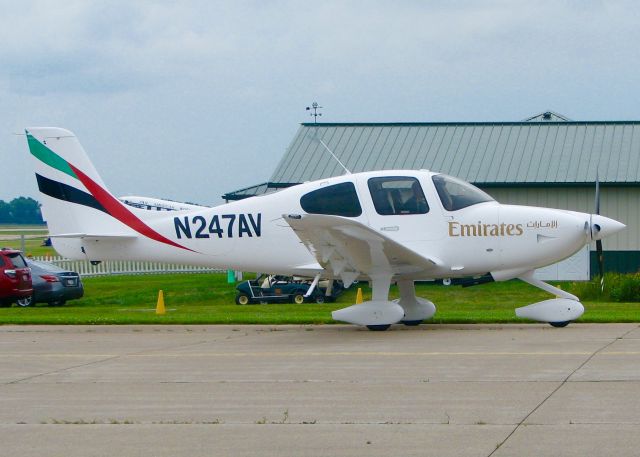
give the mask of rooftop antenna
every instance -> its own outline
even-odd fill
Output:
[[[329,153],[338,163],[345,171],[346,174],[351,174],[350,170],[346,168],[346,167],[333,152],[324,142],[323,140],[319,138],[318,134],[316,129],[314,129],[314,137]],[[322,115],[322,113],[318,113],[317,110],[323,108],[317,102],[313,102],[311,107],[306,107],[306,110],[309,111],[313,110],[313,112],[309,115],[314,117],[314,126],[317,127],[317,117]]]
[[[322,109],[321,105],[320,107],[318,103],[314,101],[311,106],[312,107],[307,106],[306,109],[308,111],[314,110],[312,111],[314,112],[309,115],[314,117],[314,124],[317,124],[317,118],[318,116],[322,116],[322,113],[318,113],[318,109]]]

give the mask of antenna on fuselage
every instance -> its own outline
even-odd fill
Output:
[[[328,146],[324,142],[322,139],[320,139],[317,133],[317,117],[322,115],[322,113],[318,113],[318,109],[323,108],[317,102],[313,102],[311,107],[306,107],[307,111],[313,110],[313,113],[309,114],[314,117],[314,138],[321,144],[346,172],[346,174],[352,174],[350,171],[340,160]]]
[[[346,167],[331,150],[320,138],[316,138],[320,143],[331,155],[345,171],[347,175],[348,174],[351,174],[350,170],[346,168]]]

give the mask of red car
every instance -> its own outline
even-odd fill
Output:
[[[8,307],[14,302],[27,299],[31,296],[33,292],[31,272],[20,251],[11,249],[4,248],[0,250],[0,307]]]

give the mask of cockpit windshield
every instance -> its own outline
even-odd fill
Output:
[[[466,182],[450,176],[442,174],[433,175],[432,179],[444,208],[449,211],[455,211],[480,203],[494,200],[491,196],[474,186]]]

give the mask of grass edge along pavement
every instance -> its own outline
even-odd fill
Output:
[[[52,307],[42,304],[29,308],[0,308],[0,325],[13,324],[269,324],[310,324],[333,323],[330,312],[355,303],[357,287],[362,287],[365,301],[372,295],[367,283],[360,283],[341,295],[336,303],[275,304],[239,306],[235,304],[235,285],[226,284],[226,274],[212,273],[96,277],[84,279],[86,297],[66,303],[64,307]],[[417,294],[435,302],[438,312],[428,323],[519,323],[528,322],[515,317],[515,308],[550,298],[549,294],[520,281],[514,280],[501,283],[492,283],[465,289],[458,286],[444,286],[431,283],[416,284]],[[611,322],[640,322],[640,303],[582,300],[587,311],[578,322],[600,323]],[[162,288],[167,312],[161,316],[154,314],[158,293]],[[556,283],[567,290],[593,288],[589,283]],[[397,287],[391,287],[391,299],[398,297]]]

